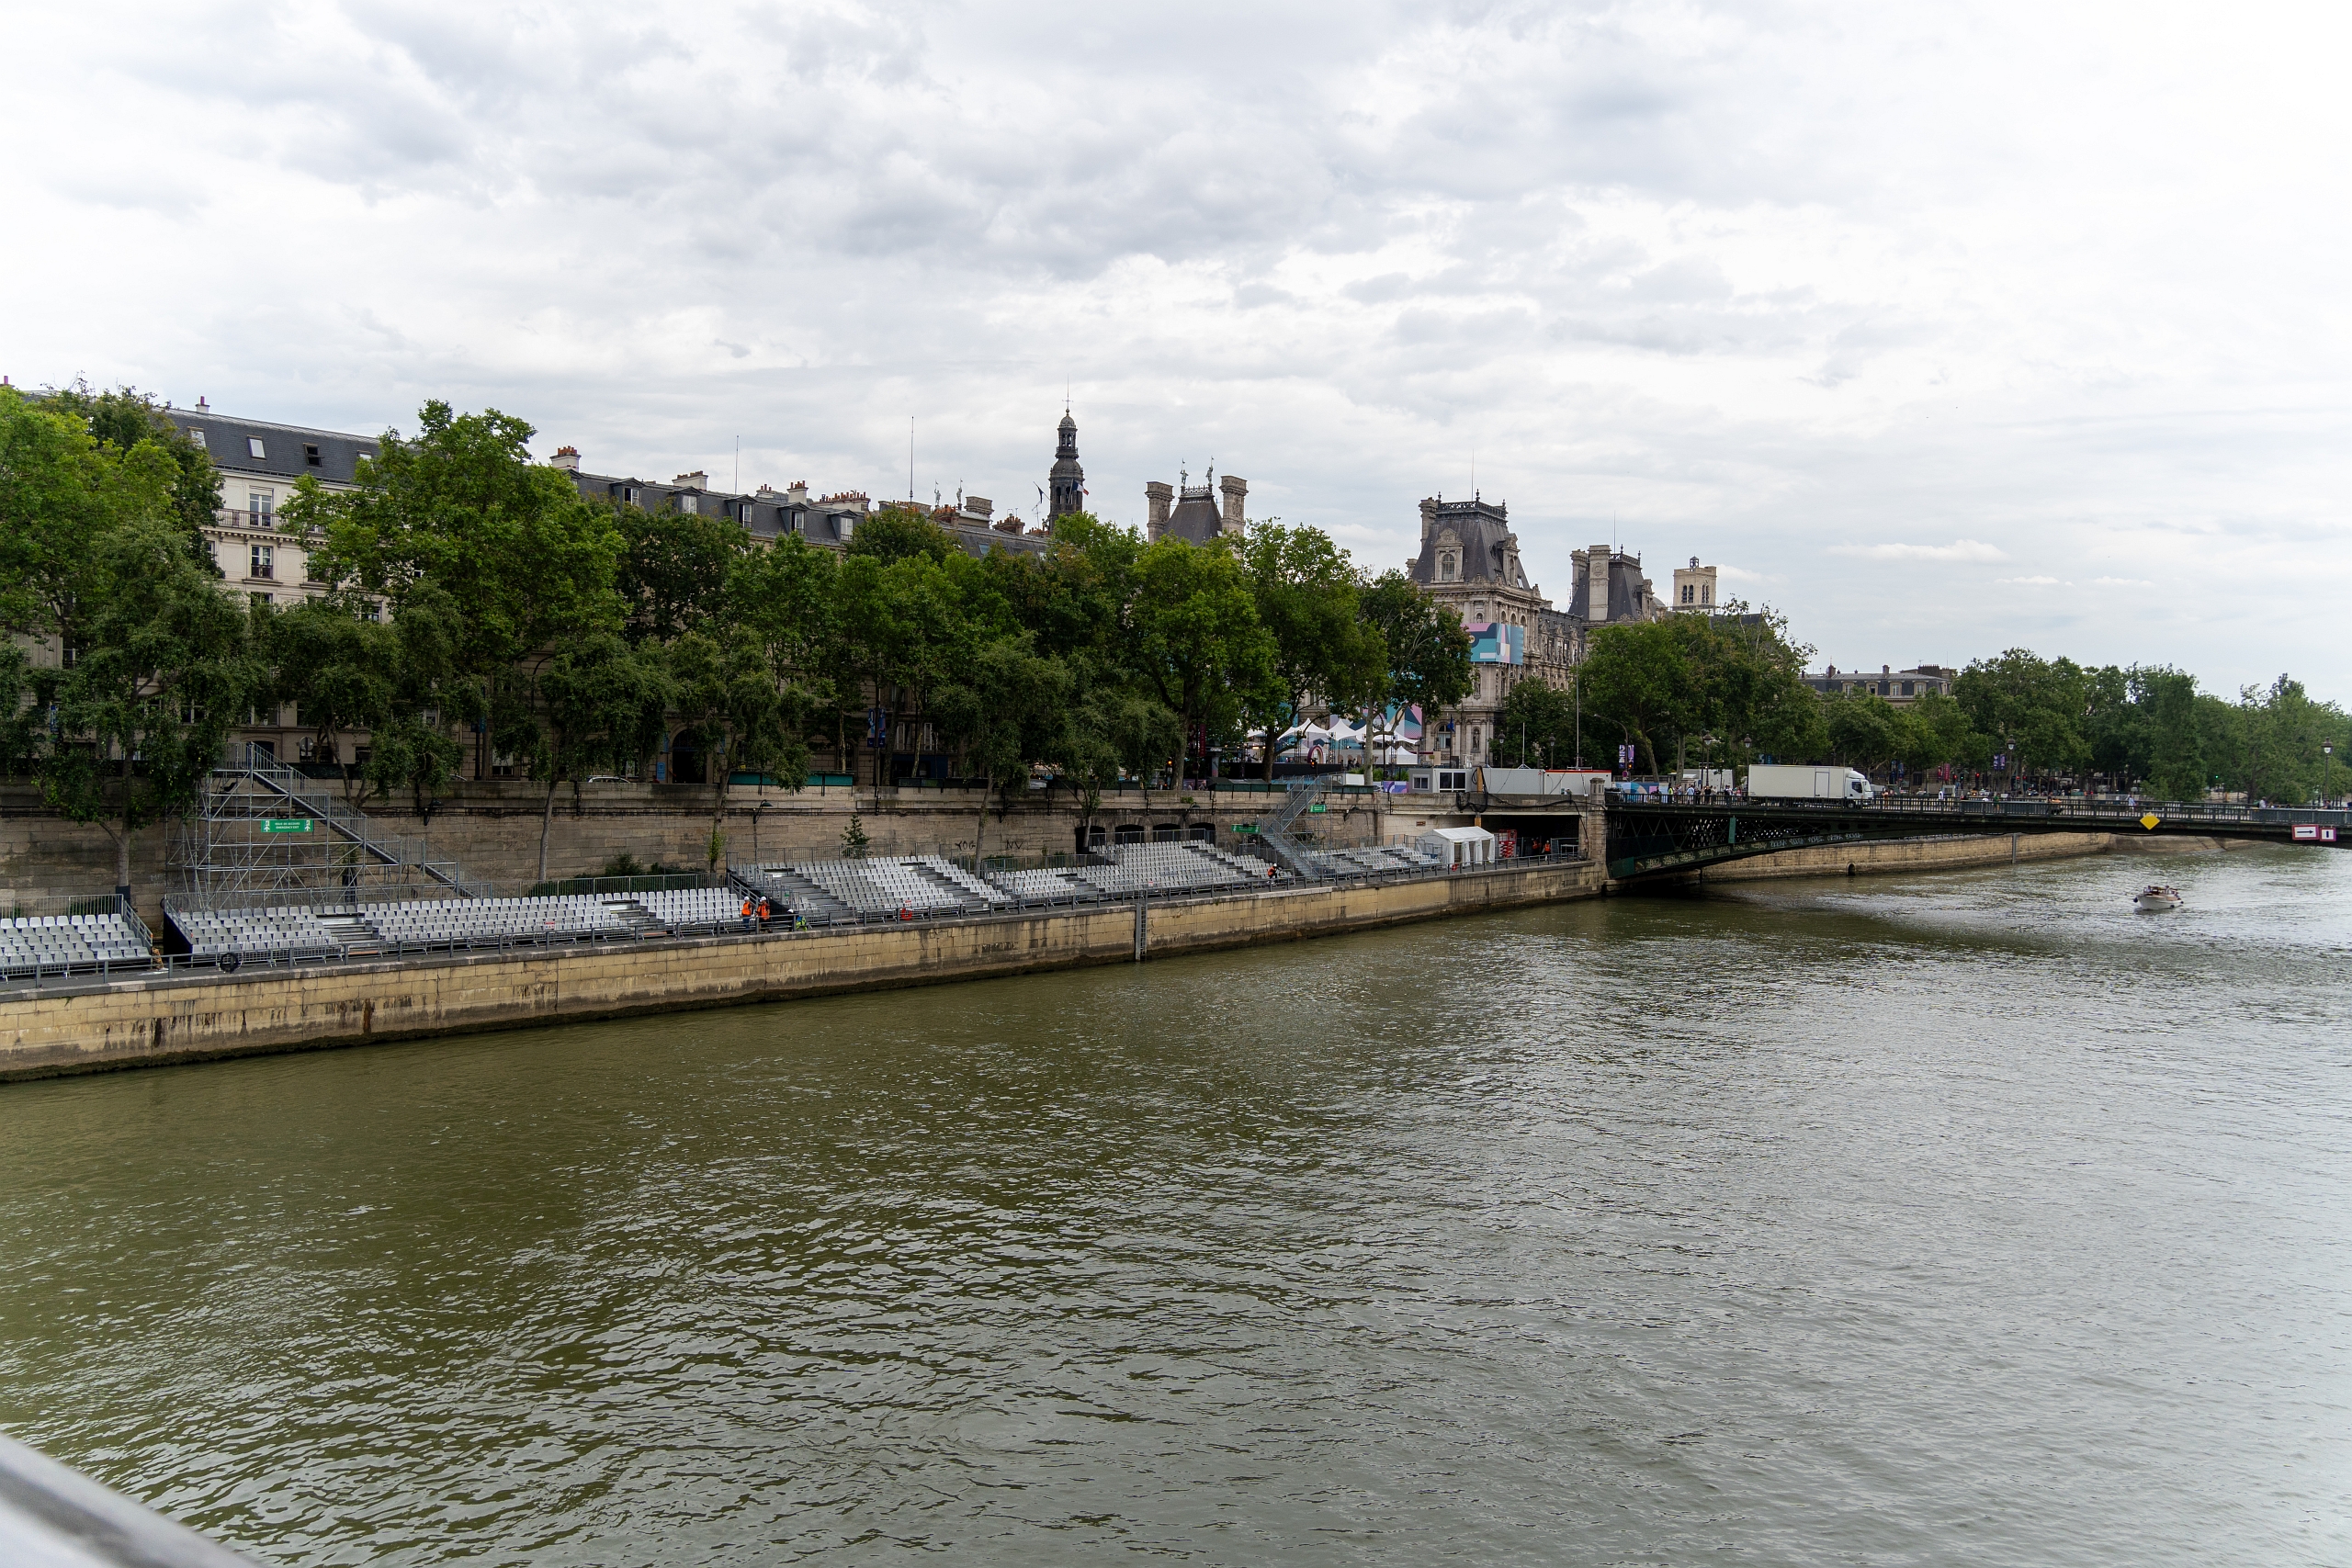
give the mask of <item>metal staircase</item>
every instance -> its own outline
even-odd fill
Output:
[[[305,777],[257,746],[233,743],[210,774],[196,806],[181,820],[172,859],[188,897],[205,898],[302,891],[336,894],[346,901],[403,889],[480,897],[487,890],[465,883],[455,862],[433,859],[426,842],[386,834],[375,821],[344,805],[330,785]]]
[[[1306,848],[1292,838],[1290,831],[1299,818],[1324,795],[1328,780],[1318,775],[1289,781],[1284,802],[1272,817],[1259,823],[1258,843],[1272,854],[1281,865],[1300,879],[1314,880],[1324,874]]]

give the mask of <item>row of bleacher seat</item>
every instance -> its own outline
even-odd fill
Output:
[[[1418,874],[1442,868],[1436,857],[1408,844],[1306,852],[1307,861],[1325,874],[1342,876]]]
[[[167,906],[167,914],[198,959],[303,957],[577,940],[600,940],[732,929],[740,919],[743,887],[754,888],[771,903],[772,921],[792,918],[820,924],[838,919],[983,913],[1027,903],[1054,903],[1259,887],[1291,881],[1290,873],[1204,840],[1114,845],[1099,862],[1053,869],[974,874],[936,856],[890,857],[770,865],[739,870],[735,886],[489,899],[442,898],[239,909],[179,909]],[[1317,868],[1340,875],[1414,874],[1436,869],[1433,858],[1412,847],[1311,852]]]
[[[1012,901],[1002,889],[933,855],[800,863],[789,866],[759,868],[749,874],[755,886],[763,879],[784,886],[788,905],[795,882],[815,888],[846,913],[864,915],[977,913],[1002,907]],[[831,910],[809,911],[795,906],[796,913],[832,914]]]
[[[99,915],[17,917],[0,920],[0,973],[9,977],[141,964],[151,960],[150,943],[130,919],[118,912]]]

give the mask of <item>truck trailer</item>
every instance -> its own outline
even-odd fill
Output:
[[[1748,769],[1747,791],[1751,799],[1787,799],[1848,801],[1869,801],[1876,792],[1865,775],[1846,767],[1758,764]]]

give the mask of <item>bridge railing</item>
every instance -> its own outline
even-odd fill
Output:
[[[2171,826],[2258,827],[2313,824],[2352,827],[2352,810],[2332,807],[2237,805],[2025,796],[1944,799],[1930,796],[1881,795],[1868,801],[1760,797],[1716,793],[1661,801],[1611,801],[1611,809],[1675,808],[1717,810],[1734,807],[1840,815],[1860,814],[1915,819],[1951,820],[1956,823],[2025,818],[2059,819],[2107,826],[2137,825],[2149,815]]]

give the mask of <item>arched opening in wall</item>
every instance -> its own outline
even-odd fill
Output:
[[[1142,843],[1145,839],[1145,829],[1141,824],[1127,823],[1118,825],[1115,830],[1115,842],[1122,845]]]
[[[1182,829],[1179,824],[1163,823],[1153,826],[1151,836],[1154,842],[1170,842],[1178,841],[1182,836]]]
[[[1215,829],[1213,824],[1205,823],[1195,823],[1189,828],[1187,836],[1193,840],[1207,841],[1213,842],[1215,839]]]
[[[706,753],[689,731],[673,739],[670,752],[669,782],[685,784],[707,784],[707,765]]]

